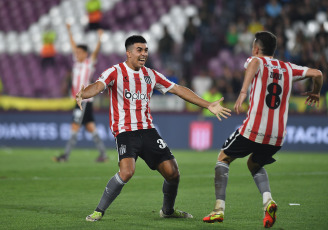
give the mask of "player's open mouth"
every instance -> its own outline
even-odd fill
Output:
[[[138,61],[144,64],[146,62],[146,58],[139,58]]]

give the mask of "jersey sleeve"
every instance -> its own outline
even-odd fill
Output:
[[[172,88],[176,84],[166,78],[164,75],[154,70],[152,70],[155,76],[155,80],[156,82],[154,88],[156,89],[163,94],[164,94]]]
[[[112,67],[108,69],[103,72],[97,80],[96,83],[97,81],[102,82],[105,86],[105,90],[108,87],[112,86],[114,83],[117,77],[117,71],[115,67]]]
[[[305,79],[306,75],[307,72],[309,68],[308,67],[300,66],[297,65],[292,63],[288,63],[290,66],[292,70],[292,78],[293,82],[296,81]]]
[[[246,60],[246,61],[244,65],[244,69],[246,70],[251,61],[255,58],[256,58],[261,61],[259,62],[263,62],[262,61],[261,59],[257,57],[252,56],[250,57]],[[260,65],[258,69],[256,72],[257,73],[260,69]]]

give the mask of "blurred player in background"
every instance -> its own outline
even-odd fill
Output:
[[[221,120],[222,117],[230,116],[230,110],[219,105],[223,98],[218,101],[211,103],[202,99],[193,92],[187,88],[176,84],[168,80],[164,75],[144,66],[148,57],[148,49],[146,40],[141,36],[135,35],[130,37],[125,41],[125,45],[127,58],[125,62],[115,65],[103,72],[97,81],[85,88],[82,86],[80,91],[76,96],[77,103],[81,105],[82,99],[87,99],[94,96],[108,88],[110,100],[110,109],[109,113],[110,127],[116,139],[119,161],[119,172],[110,179],[106,187],[102,197],[97,207],[93,213],[85,218],[88,221],[95,221],[100,220],[103,216],[105,211],[120,193],[123,187],[134,175],[137,157],[141,157],[152,170],[156,170],[164,177],[163,190],[164,197],[162,209],[160,211],[160,217],[167,218],[193,218],[189,213],[173,209],[177,194],[180,176],[177,163],[168,146],[156,130],[152,122],[149,105],[153,90],[156,89],[164,94],[168,92],[175,94],[185,100],[204,108],[207,108]]]
[[[71,127],[71,131],[70,138],[67,143],[63,154],[57,157],[54,157],[54,161],[59,162],[63,162],[68,161],[71,151],[77,141],[78,132],[79,132],[81,125],[84,125],[87,131],[91,133],[94,142],[100,154],[96,160],[98,162],[105,162],[108,158],[106,152],[105,147],[97,132],[93,114],[92,103],[93,99],[91,98],[84,101],[82,107],[83,107],[82,112],[77,104],[73,112],[73,121]],[[102,30],[98,30],[98,41],[95,49],[92,54],[88,58],[88,47],[84,45],[76,45],[69,24],[66,24],[69,35],[73,53],[74,63],[72,75],[72,84],[71,93],[73,97],[74,97],[81,87],[83,85],[89,84],[91,79],[94,72],[95,65],[96,59],[100,49],[101,43]]]
[[[313,90],[302,95],[307,95],[306,104],[319,106],[320,91],[323,83],[323,77],[321,71],[284,62],[273,58],[276,47],[276,36],[269,32],[257,32],[253,43],[252,56],[245,63],[246,72],[242,88],[234,107],[238,115],[241,112],[242,104],[246,98],[249,87],[251,85],[250,98],[250,106],[242,126],[238,129],[227,139],[223,145],[216,164],[215,171],[215,187],[216,203],[213,211],[207,216],[203,218],[203,221],[209,223],[218,222],[222,222],[224,217],[226,190],[230,163],[237,158],[243,158],[250,154],[247,164],[249,170],[259,190],[263,197],[263,206],[265,214],[263,221],[264,227],[268,228],[272,227],[276,219],[277,203],[272,199],[267,172],[262,166],[276,162],[272,157],[281,147],[286,133],[286,122],[287,124],[289,98],[291,93],[292,83],[295,81],[311,78],[313,82]]]

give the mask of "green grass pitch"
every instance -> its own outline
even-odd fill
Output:
[[[208,224],[202,222],[202,218],[212,210],[215,201],[214,190],[214,168],[217,157],[217,151],[194,152],[177,150],[173,152],[177,159],[180,168],[181,180],[175,208],[192,213],[195,219],[161,219],[158,214],[162,204],[162,178],[157,171],[151,171],[141,159],[137,160],[136,172],[133,178],[123,189],[121,194],[112,204],[101,221],[97,222],[86,222],[85,217],[92,212],[98,203],[107,182],[118,170],[117,161],[117,154],[115,150],[109,151],[110,161],[106,163],[94,163],[98,151],[91,149],[75,149],[72,153],[70,161],[66,163],[55,163],[51,161],[51,157],[59,154],[60,149],[29,149],[17,148],[12,149],[1,147],[0,155],[0,229],[126,229],[137,230],[154,229],[158,230],[165,229],[172,230],[189,229],[263,229],[262,222],[263,215],[262,208],[262,199],[246,167],[246,159],[236,160],[230,167],[229,179],[227,191],[225,219],[223,223]],[[277,222],[272,229],[293,229],[308,229],[315,230],[328,228],[328,154],[279,152],[275,157],[277,162],[266,167],[269,175],[273,197],[278,204]],[[301,204],[295,206],[289,203]]]

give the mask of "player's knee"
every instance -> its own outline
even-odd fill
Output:
[[[124,182],[128,182],[133,176],[135,171],[133,169],[129,169],[127,170],[123,170],[119,172],[121,178]]]
[[[169,182],[173,182],[178,183],[180,179],[180,175],[179,170],[174,170],[172,171],[167,174],[166,173],[165,179]]]
[[[256,163],[252,160],[252,156],[251,155],[248,159],[247,164],[248,168],[252,175],[256,174],[256,173],[261,167],[260,165]]]
[[[233,158],[232,158],[225,154],[223,150],[222,149],[218,157],[218,161],[222,162],[226,164],[230,165],[230,163],[235,159]]]

